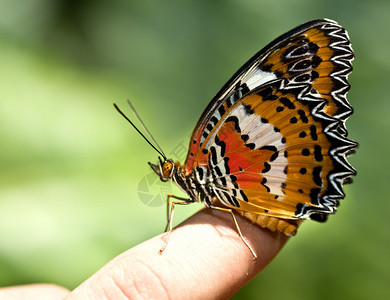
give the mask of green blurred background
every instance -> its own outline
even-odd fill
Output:
[[[200,114],[217,91],[244,62],[269,41],[293,27],[311,19],[327,17],[336,20],[348,29],[356,55],[349,99],[356,112],[348,122],[350,137],[360,142],[360,149],[350,160],[359,172],[353,185],[347,186],[347,198],[343,201],[338,213],[325,224],[306,222],[271,265],[236,295],[235,299],[384,299],[389,296],[390,262],[390,237],[388,224],[390,204],[385,182],[388,178],[390,145],[389,141],[390,105],[387,94],[390,66],[390,0],[339,0],[223,1],[149,1],[28,0],[22,1],[0,0],[0,286],[37,282],[50,282],[74,288],[115,256],[142,241],[162,232],[166,221],[160,195],[166,192],[151,176],[147,161],[156,162],[156,153],[150,149],[112,107],[113,100],[128,112],[125,101],[130,98],[165,151],[182,160],[189,136]],[[177,210],[176,223],[181,222],[200,207],[195,206]]]

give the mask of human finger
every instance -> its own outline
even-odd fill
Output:
[[[243,235],[257,254],[256,260],[237,232],[230,214],[208,209],[203,209],[173,230],[168,245],[163,253],[159,255],[159,250],[163,244],[164,235],[160,235],[138,245],[115,258],[72,292],[67,299],[220,299],[229,298],[267,265],[281,249],[287,240],[286,236],[277,232],[272,232],[251,223],[243,217],[236,216]]]

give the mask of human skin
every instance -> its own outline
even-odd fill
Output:
[[[256,259],[239,236],[233,222],[230,214],[205,208],[188,219],[173,230],[167,247],[162,254],[158,253],[164,242],[164,234],[152,238],[124,252],[109,262],[74,290],[70,292],[63,288],[51,285],[32,285],[0,289],[0,299],[5,299],[13,293],[13,297],[8,299],[64,299],[70,300],[87,299],[228,299],[263,269],[272,260],[285,244],[288,238],[283,234],[263,229],[237,214],[236,217],[243,235],[257,255]],[[50,293],[50,298],[44,298]]]

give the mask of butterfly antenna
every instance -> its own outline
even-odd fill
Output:
[[[137,118],[140,122],[142,125],[142,126],[152,140],[156,145],[156,146],[152,144],[149,140],[134,124],[119,108],[116,104],[117,103],[113,103],[113,105],[118,112],[130,123],[133,127],[143,138],[148,144],[166,160],[166,157],[164,153],[153,137],[148,130],[145,125],[142,121],[132,105],[128,99],[128,103],[132,110],[135,114]],[[156,147],[157,145],[157,149]]]
[[[160,151],[165,160],[166,158],[166,157],[163,151],[148,129],[142,120],[139,116],[137,112],[134,107],[130,101],[131,100],[127,100],[128,104],[131,108],[134,113],[141,124],[143,128],[147,133],[157,147]]]

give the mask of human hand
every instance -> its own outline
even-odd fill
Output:
[[[236,214],[236,217],[243,235],[257,254],[257,260],[238,235],[230,214],[205,208],[181,224],[173,230],[167,248],[160,256],[159,251],[164,241],[164,234],[152,238],[128,250],[112,260],[74,290],[70,292],[63,288],[51,285],[32,285],[0,289],[0,299],[64,299],[68,300],[89,299],[226,299],[230,297],[248,282],[270,262],[281,249],[288,239],[285,235],[264,229],[252,224],[246,219]]]

